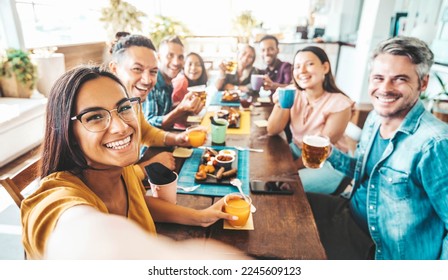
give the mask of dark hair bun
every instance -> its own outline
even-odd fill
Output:
[[[120,31],[115,34],[115,40],[110,44],[109,53],[112,54],[114,50],[114,48],[118,41],[122,38],[130,35],[130,33],[125,31]]]

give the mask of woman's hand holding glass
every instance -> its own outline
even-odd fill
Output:
[[[223,212],[224,204],[224,198],[221,198],[221,199],[211,206],[205,209],[201,210],[199,210],[201,213],[201,220],[199,223],[200,226],[207,227],[213,224],[220,219],[231,220],[236,220],[239,218],[236,216],[234,216],[230,214]]]
[[[189,135],[192,131],[200,131],[204,133],[205,135],[205,137],[204,144],[207,140],[208,136],[208,132],[206,127],[198,125],[196,125],[192,127],[183,132],[176,134],[175,140],[177,146],[181,146],[188,147],[192,146],[190,142]]]

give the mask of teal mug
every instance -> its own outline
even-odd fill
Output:
[[[279,88],[278,91],[278,96],[279,104],[281,108],[288,109],[292,107],[293,106],[295,97],[296,89],[292,88]]]
[[[216,118],[212,118],[211,125],[211,137],[212,143],[218,144],[222,144],[225,143],[227,130],[229,123],[226,119]]]

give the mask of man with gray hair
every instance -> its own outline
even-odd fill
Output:
[[[354,185],[348,199],[341,197],[320,195],[311,193],[307,194],[318,228],[321,239],[329,259],[448,259],[448,239],[447,235],[448,219],[448,125],[439,120],[426,110],[419,98],[420,93],[427,88],[430,68],[433,63],[433,53],[423,41],[410,37],[394,37],[379,43],[372,56],[368,90],[374,109],[369,115],[364,126],[359,144],[353,158],[333,147],[328,159],[335,168],[354,179]]]

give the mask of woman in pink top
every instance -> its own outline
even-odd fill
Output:
[[[269,135],[276,135],[282,132],[289,121],[292,134],[292,140],[290,144],[291,150],[298,166],[302,167],[301,158],[302,139],[305,134],[320,134],[328,136],[332,144],[344,151],[348,149],[343,136],[347,125],[350,119],[354,102],[348,97],[336,86],[328,57],[323,49],[315,46],[310,46],[298,51],[294,57],[293,74],[294,83],[297,89],[294,103],[291,109],[280,108],[276,92],[273,97],[275,106],[268,120],[267,130]],[[299,169],[299,174],[305,190],[309,192],[330,193],[334,192],[343,178],[343,174],[333,168],[327,161],[322,169]]]
[[[186,57],[183,73],[180,74],[172,81],[173,85],[173,91],[172,95],[173,107],[177,106],[188,92],[188,87],[196,86],[201,85],[206,85],[208,80],[207,72],[205,66],[204,62],[201,56],[197,53],[191,52]]]

